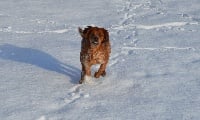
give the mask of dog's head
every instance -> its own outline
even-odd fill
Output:
[[[89,26],[83,30],[80,28],[79,27],[79,32],[83,40],[87,41],[87,42],[91,48],[97,47],[101,45],[102,43],[110,41],[109,40],[109,36],[107,30],[106,30],[103,28],[93,27]]]

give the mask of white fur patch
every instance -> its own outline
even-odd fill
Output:
[[[91,76],[89,76],[85,75],[84,78],[84,83],[87,84],[93,84],[93,82],[91,78]]]

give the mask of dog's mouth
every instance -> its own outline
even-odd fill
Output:
[[[100,43],[97,41],[92,41],[92,44],[96,46]]]

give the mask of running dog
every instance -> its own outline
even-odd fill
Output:
[[[95,78],[100,78],[98,77],[103,76],[103,78],[106,74],[106,71],[105,71],[109,58],[111,52],[111,48],[109,40],[109,34],[107,30],[103,28],[88,26],[88,27],[84,29],[78,28],[78,30],[82,38],[81,47],[80,57],[80,61],[82,66],[81,78],[79,82],[81,84],[91,78],[91,66],[97,64],[101,64],[99,69],[94,75]]]

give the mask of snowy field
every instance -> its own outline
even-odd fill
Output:
[[[1,0],[0,3],[0,120],[200,120],[200,0],[73,0]],[[78,84],[80,77],[81,67],[79,59],[81,36],[78,34],[77,27],[85,27],[88,25],[93,25],[103,27],[109,30],[112,49],[110,60],[107,69],[107,77],[98,79],[92,78],[94,84]],[[98,66],[92,67],[92,73],[94,73]]]

